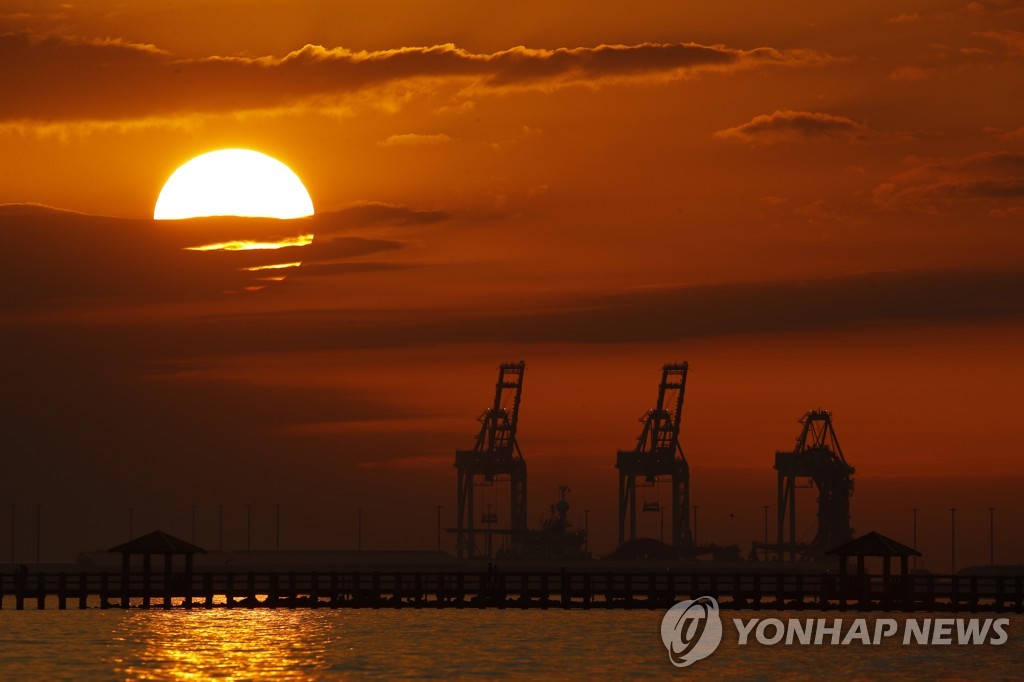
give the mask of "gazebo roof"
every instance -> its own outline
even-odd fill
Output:
[[[903,557],[922,556],[921,552],[873,531],[826,551],[827,555],[850,556],[861,556],[884,557],[898,556]]]
[[[156,531],[144,535],[112,548],[108,551],[113,553],[132,554],[177,554],[190,555],[198,553],[207,553],[204,549],[156,529]]]

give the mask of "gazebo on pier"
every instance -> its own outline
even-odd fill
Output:
[[[164,559],[163,584],[164,592],[164,608],[170,608],[170,596],[177,582],[190,591],[193,571],[193,556],[198,553],[207,553],[204,549],[163,532],[157,530],[110,549],[109,552],[122,554],[122,590],[121,607],[127,609],[130,591],[131,557],[135,555],[142,555],[142,595],[144,608],[149,606],[153,555],[163,555]],[[174,556],[184,556],[184,574],[174,574]],[[191,598],[187,593],[186,598]]]
[[[866,572],[865,561],[866,557],[878,557],[882,559],[883,570],[881,599],[885,603],[891,602],[894,594],[898,594],[906,598],[910,595],[909,568],[909,557],[914,556],[922,556],[921,552],[873,531],[828,550],[825,554],[839,556],[839,579],[840,601],[844,603],[848,588],[853,588],[859,603],[870,602],[871,594],[870,575]],[[850,557],[857,557],[857,569],[852,581],[847,574]],[[900,557],[899,575],[894,577],[892,573],[892,557]]]

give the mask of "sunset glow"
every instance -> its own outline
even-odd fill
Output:
[[[930,0],[856,3],[562,0],[513,3],[296,0],[175,0],[171,2],[4,0],[0,16],[0,159],[0,374],[5,380],[5,497],[0,509],[0,591],[12,616],[13,571],[26,562],[30,600],[37,570],[76,579],[78,567],[46,567],[123,541],[157,528],[201,547],[196,571],[238,570],[244,552],[352,552],[335,566],[310,555],[308,571],[371,574],[377,551],[473,554],[481,567],[513,565],[497,554],[541,527],[567,485],[570,524],[596,560],[614,554],[626,540],[620,457],[656,432],[663,365],[689,363],[677,439],[690,476],[688,518],[671,510],[676,473],[637,474],[635,536],[661,543],[689,524],[697,569],[716,555],[766,558],[772,542],[831,542],[843,533],[816,534],[819,500],[845,500],[831,515],[922,552],[914,566],[940,576],[973,567],[1024,565],[1024,422],[1019,391],[1024,376],[1024,0]],[[479,416],[517,402],[495,400],[495,369],[522,360],[529,369],[515,423],[525,485],[496,470],[483,481],[460,475],[455,456],[481,442]],[[838,497],[811,482],[780,493],[777,453],[792,454],[808,410],[829,413],[855,484]],[[361,660],[340,674],[395,678]],[[408,634],[396,631],[378,655],[390,656]]]

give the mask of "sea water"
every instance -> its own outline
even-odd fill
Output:
[[[903,645],[897,637],[877,645],[738,645],[732,618],[773,618],[842,617],[845,621],[866,615],[855,613],[722,611],[726,635],[715,653],[683,670],[672,666],[660,635],[662,611],[545,610],[289,609],[99,610],[36,611],[0,611],[0,680],[102,680],[311,679],[492,678],[597,679],[647,678],[863,680],[891,677],[910,679],[1021,679],[1024,674],[1024,616],[997,614],[914,614],[908,617],[1009,618],[1008,641],[1002,645]],[[868,614],[866,618],[884,617],[904,621],[905,615]]]

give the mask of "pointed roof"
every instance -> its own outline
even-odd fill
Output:
[[[825,554],[844,556],[870,556],[879,557],[902,556],[922,556],[921,552],[873,531],[828,550]]]
[[[136,538],[108,550],[109,552],[127,554],[182,554],[186,555],[200,553],[207,553],[204,549],[156,529],[156,531]]]

